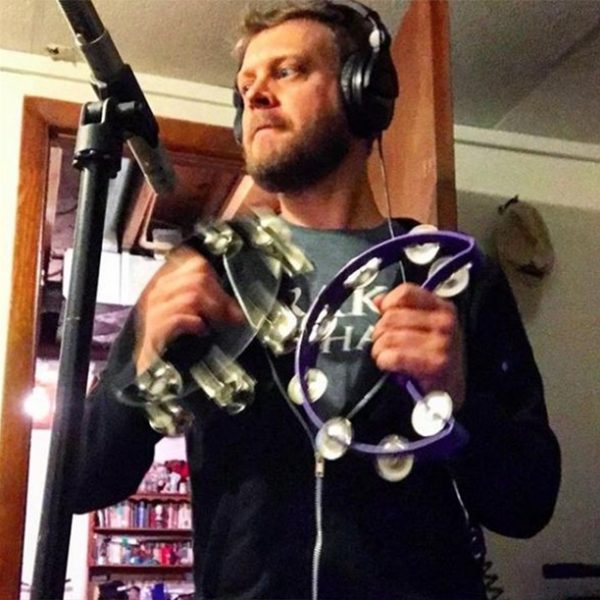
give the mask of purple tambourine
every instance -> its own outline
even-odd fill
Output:
[[[335,460],[351,449],[372,456],[379,474],[390,481],[400,481],[410,472],[415,458],[446,459],[467,442],[468,432],[452,417],[452,400],[446,392],[436,391],[424,395],[415,380],[401,374],[390,374],[398,384],[406,389],[414,403],[411,424],[420,439],[410,441],[396,435],[387,436],[377,445],[354,441],[352,426],[348,418],[335,417],[325,422],[318,416],[311,404],[325,391],[326,377],[316,367],[320,343],[330,335],[335,327],[335,313],[355,289],[369,285],[380,271],[406,258],[420,265],[430,264],[429,274],[420,286],[447,299],[463,291],[468,285],[470,269],[478,266],[482,256],[473,238],[462,234],[438,231],[432,226],[423,225],[413,229],[410,233],[392,238],[371,248],[346,264],[317,296],[305,317],[296,349],[294,382],[297,399],[317,432],[315,440],[316,449],[324,459]]]

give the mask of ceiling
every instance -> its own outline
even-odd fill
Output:
[[[452,69],[455,121],[460,124],[493,129],[507,123],[511,129],[510,117],[518,107],[552,76],[567,67],[578,71],[597,74],[600,70],[600,0],[451,0]],[[245,0],[94,0],[94,5],[104,25],[110,33],[123,59],[136,71],[219,86],[229,87],[234,78],[235,65],[229,53],[235,40],[239,18],[249,1]],[[0,48],[39,54],[50,54],[55,60],[77,60],[73,35],[58,3],[50,0],[0,0]],[[365,0],[366,4],[377,9],[390,30],[395,32],[407,5],[406,0]],[[589,121],[570,128],[565,137],[580,141],[595,142],[597,134],[590,132]],[[519,125],[526,133],[551,134],[533,126],[521,120]]]

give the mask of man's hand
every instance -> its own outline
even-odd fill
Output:
[[[208,261],[192,249],[182,247],[171,254],[167,262],[154,276],[141,295],[137,306],[138,314],[136,353],[135,361],[137,374],[143,373],[175,338],[183,334],[192,334],[201,335],[207,332],[212,322],[222,322],[239,323],[243,321],[244,316],[236,301],[223,290],[219,279]]]
[[[377,365],[381,370],[405,374],[417,381],[425,394],[433,390],[446,391],[452,397],[455,411],[459,410],[464,402],[465,388],[461,334],[455,308],[453,304],[414,284],[401,284],[386,294],[375,299],[375,303],[381,314],[380,318],[374,329],[372,355]]]

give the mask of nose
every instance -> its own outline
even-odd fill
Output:
[[[273,94],[265,78],[257,78],[248,89],[244,95],[246,106],[253,108],[268,108],[274,105],[275,99]]]

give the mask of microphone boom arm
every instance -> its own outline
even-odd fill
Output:
[[[144,175],[156,194],[168,193],[174,189],[176,182],[176,177],[167,155],[158,137],[159,129],[155,118],[140,86],[130,66],[124,63],[108,31],[104,26],[91,0],[57,0],[73,32],[76,42],[92,72],[92,87],[101,101],[113,96],[117,103],[136,102],[136,118],[130,122],[126,131],[126,140]]]

